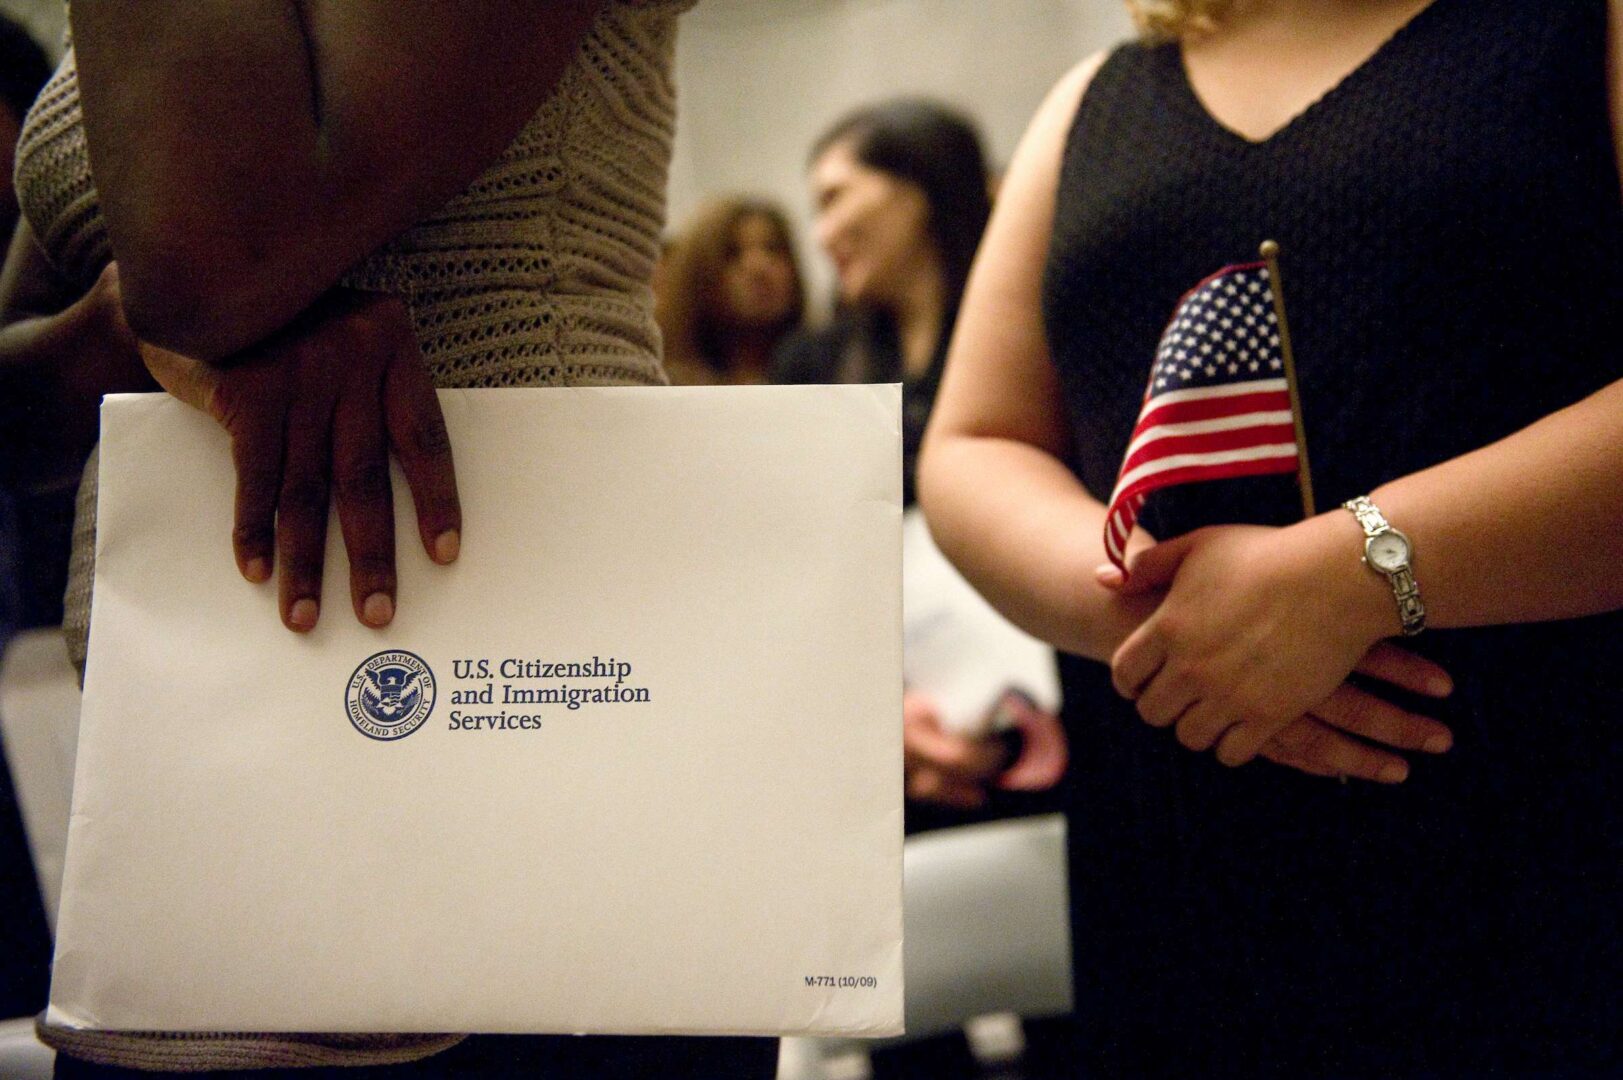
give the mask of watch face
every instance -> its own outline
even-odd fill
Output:
[[[1390,573],[1403,569],[1408,566],[1410,550],[1407,538],[1395,530],[1388,530],[1368,539],[1366,546],[1366,553],[1371,565],[1383,572]]]

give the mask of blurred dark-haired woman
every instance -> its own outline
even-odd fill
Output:
[[[990,214],[988,174],[980,135],[970,120],[947,107],[927,100],[899,99],[858,109],[839,120],[813,144],[808,175],[816,214],[815,239],[837,272],[838,306],[831,326],[792,338],[778,353],[776,375],[784,382],[900,381],[904,383],[905,502],[913,504],[913,462],[935,394],[947,343],[973,256]]]
[[[789,339],[776,357],[778,382],[900,381],[903,385],[904,502],[913,507],[915,460],[936,396],[949,339],[974,254],[990,214],[989,180],[981,138],[972,122],[949,107],[925,100],[899,98],[848,113],[814,143],[809,169],[817,243],[835,266],[838,294],[836,313],[830,326]],[[987,799],[997,789],[1041,790],[1053,785],[1063,767],[1063,741],[1056,723],[1021,695],[1011,695],[1003,707],[1016,710],[1015,726],[1027,734],[1018,774],[1007,771],[1020,744],[1006,739],[971,739],[943,728],[935,706],[922,694],[910,689],[905,697],[904,732],[910,831],[962,822],[963,812],[985,810],[996,816],[1045,808],[1020,797]]]

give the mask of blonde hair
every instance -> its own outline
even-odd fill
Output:
[[[1195,33],[1210,32],[1234,5],[1234,0],[1125,0],[1133,20],[1143,37],[1155,40],[1178,39]]]

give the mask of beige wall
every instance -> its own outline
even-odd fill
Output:
[[[26,26],[47,50],[49,55],[54,58],[59,54],[62,34],[65,23],[65,6],[62,0],[0,0],[0,11]]]

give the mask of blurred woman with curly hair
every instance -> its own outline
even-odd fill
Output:
[[[781,209],[768,201],[741,196],[716,200],[700,209],[666,254],[661,273],[656,311],[664,338],[666,369],[675,384],[765,383],[773,350],[782,338],[801,324],[804,307],[804,290],[787,218]]]

